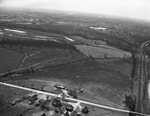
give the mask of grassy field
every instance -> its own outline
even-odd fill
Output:
[[[20,76],[16,77],[6,78],[5,81],[9,81],[13,80],[13,81],[17,80],[21,82],[17,83],[15,84],[17,84],[33,88],[40,88],[41,90],[43,84],[37,84],[33,81],[40,80],[42,80],[48,82],[52,82],[54,79],[56,83],[60,83],[70,88],[83,90],[84,94],[82,95],[81,99],[89,100],[89,101],[93,99],[93,95],[94,96],[95,102],[99,102],[99,103],[111,106],[119,107],[120,108],[124,107],[123,103],[124,99],[124,96],[130,94],[131,90],[130,89],[132,83],[131,76],[132,66],[131,62],[125,62],[121,60],[115,61],[114,60],[110,61],[105,61],[105,62],[98,60],[96,61],[92,59],[88,58],[85,60],[71,63],[67,63],[59,65],[53,66],[55,64],[59,64],[54,62],[53,62],[51,67],[48,68],[44,70],[40,70],[40,71],[23,75],[27,77],[24,77]],[[32,79],[32,82],[25,81],[27,79]],[[42,53],[40,58],[37,57],[36,61],[42,58]],[[34,60],[30,60],[33,61],[29,63],[35,63]],[[54,54],[52,58],[56,57]],[[22,78],[26,79],[21,81]],[[45,50],[46,55],[48,55],[46,51]],[[58,57],[60,57],[61,58],[62,57],[58,55]],[[43,53],[44,55],[44,52],[40,52]],[[27,64],[28,60],[26,63]]]
[[[19,64],[20,64],[21,60],[23,57],[23,55],[14,51],[3,48],[0,48],[0,73],[1,73],[13,70],[14,69],[18,68]]]
[[[87,96],[91,99],[92,99],[94,95],[94,99],[106,105],[111,105],[113,106],[114,104],[119,107],[123,107],[124,96],[132,91],[130,89],[132,80],[130,76],[131,70],[126,71],[126,73],[122,73],[117,70],[120,70],[115,68],[119,66],[117,66],[112,63],[106,63],[110,65],[108,66],[107,66],[101,63],[99,63],[91,59],[87,59],[89,60],[81,61],[79,62],[66,64],[54,67],[41,71],[31,74],[29,74],[25,75],[33,78],[31,79],[39,79],[52,81],[53,79],[59,81],[65,82],[65,84],[63,84],[72,88],[82,89],[85,93],[85,96]],[[123,66],[119,69],[122,70],[130,66],[131,68],[129,69],[132,69],[132,65],[118,61],[114,62],[119,64],[117,65],[121,65]]]
[[[46,68],[48,69],[38,71],[38,72],[28,74],[24,74],[29,78],[34,79],[38,79],[47,80],[56,79],[58,82],[66,80],[72,87],[76,87],[85,91],[85,96],[87,95],[92,97],[95,96],[95,99],[99,99],[97,100],[107,105],[112,103],[113,104],[117,104],[117,106],[120,106],[124,100],[124,98],[125,94],[129,94],[130,93],[131,81],[132,62],[126,62],[122,60],[115,60],[109,61],[101,59],[97,60],[91,59],[76,51],[69,50],[53,49],[34,49],[23,47],[24,53],[27,53],[27,57],[23,63],[22,66],[24,67],[29,66],[36,63],[51,59],[53,60],[54,58],[54,62],[52,62],[52,67]],[[59,58],[60,59],[66,58],[70,57],[70,56],[75,59],[76,57],[85,58],[86,58],[86,60],[74,62],[72,63],[66,63],[59,65],[54,66],[60,62],[56,62],[55,64],[55,59]],[[63,60],[59,63],[64,62]],[[72,60],[74,59],[70,59],[70,61]],[[10,80],[12,80],[11,77]],[[12,55],[15,56],[17,55]]]
[[[131,56],[132,55],[128,52],[122,51],[118,49],[112,47],[112,48],[108,46],[95,46],[81,45],[75,45],[78,50],[84,54],[89,57],[90,56],[94,58],[104,58],[113,59],[126,58],[130,58]]]
[[[70,50],[66,49],[68,50],[56,49],[41,49],[37,51],[35,51],[27,55],[27,57],[22,65],[22,67],[26,67],[34,64],[48,60],[54,60],[58,58],[73,57],[73,56],[77,57],[81,57],[81,58],[85,56],[80,53],[76,51]]]

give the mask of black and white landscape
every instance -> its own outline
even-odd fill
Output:
[[[122,17],[89,13],[83,13],[75,11],[54,10],[33,8],[7,7],[0,7],[0,92],[0,115],[5,116],[86,116],[137,116],[137,114],[150,114],[149,99],[150,99],[149,86],[150,65],[149,61],[150,49],[149,45],[150,41],[150,23],[147,18],[146,21],[142,20]]]

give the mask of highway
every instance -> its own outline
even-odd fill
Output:
[[[150,115],[145,114],[137,112],[135,112],[127,110],[119,109],[111,107],[98,104],[82,100],[78,99],[70,98],[64,98],[67,100],[75,101],[76,102],[85,104],[97,107],[108,110],[112,111],[121,112],[128,114],[133,114],[143,116],[150,116]],[[59,95],[48,92],[46,92],[42,91],[29,88],[15,85],[2,82],[0,82],[0,85],[8,86],[11,87],[24,90],[27,91],[35,92],[36,93],[43,94],[55,97],[62,97],[60,96]]]
[[[148,84],[148,80],[147,65],[147,60],[146,56],[145,51],[146,46],[150,44],[150,41],[146,41],[148,42],[143,43],[140,48],[139,55],[139,61],[138,76],[138,80],[137,93],[136,106],[136,110],[135,108],[136,112],[144,113],[149,114],[150,114],[150,112],[146,111],[148,110],[147,107],[148,103],[147,103],[149,100],[149,96],[148,96],[150,93],[149,94],[150,89],[149,91],[148,86],[149,88]]]

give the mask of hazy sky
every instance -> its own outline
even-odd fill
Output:
[[[3,6],[21,7],[38,8],[56,9],[59,10],[76,11],[94,13],[105,14],[119,16],[131,17],[140,19],[149,20],[150,20],[150,0],[0,0],[0,4]]]

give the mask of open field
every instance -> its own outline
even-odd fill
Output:
[[[71,50],[54,49],[42,49],[40,50],[39,50],[33,53],[29,54],[28,55],[23,64],[22,63],[22,67],[26,67],[40,62],[46,61],[52,59],[50,60],[54,60],[60,58],[75,57],[79,57],[83,58],[84,56],[81,54],[75,51]]]
[[[16,69],[17,69],[20,64],[21,60],[23,57],[23,55],[14,51],[3,48],[0,48],[0,73],[6,72],[9,71]]]
[[[52,80],[55,79],[69,82],[72,87],[74,86],[78,88],[78,89],[82,89],[85,91],[85,96],[88,96],[86,94],[92,95],[91,96],[92,99],[93,95],[97,98],[94,99],[98,99],[101,97],[111,101],[112,103],[117,105],[120,106],[124,100],[124,97],[127,93],[127,96],[130,92],[131,82],[130,78],[131,78],[128,74],[132,73],[131,72],[131,70],[127,72],[129,73],[127,74],[121,73],[116,69],[115,71],[115,67],[114,65],[113,69],[106,67],[105,67],[98,63],[93,60],[85,60],[87,61],[82,61],[75,63],[66,64],[58,66],[41,71],[32,74],[28,74],[25,76],[31,76],[33,80],[34,79]],[[107,105],[110,105],[110,103],[106,104],[108,103],[103,99],[104,100],[100,100],[100,103],[103,103]],[[122,71],[124,67],[122,67]]]
[[[122,51],[121,50],[112,48],[108,46],[97,46],[83,45],[76,45],[76,48],[81,52],[87,56],[89,57],[90,56],[94,58],[102,58],[115,59],[126,58],[130,58],[131,56],[132,55],[128,52]]]

